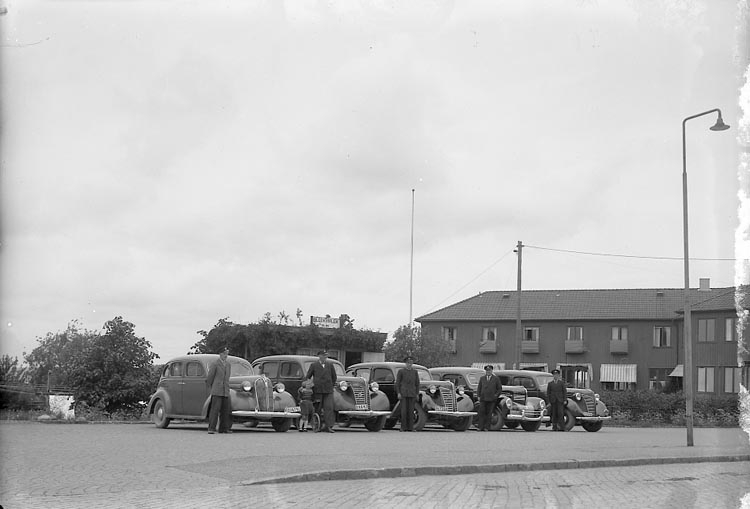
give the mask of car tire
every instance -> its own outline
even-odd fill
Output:
[[[489,429],[492,431],[500,431],[507,422],[506,417],[508,411],[504,404],[498,404],[493,410],[491,417]]]
[[[243,422],[244,427],[253,428],[257,427],[259,423],[258,420],[254,419],[253,419]]]
[[[538,421],[528,421],[520,423],[524,431],[529,432],[536,432],[539,428],[542,422]]]
[[[152,419],[154,423],[157,427],[162,429],[167,428],[171,421],[171,419],[166,416],[166,411],[165,406],[162,400],[157,400],[154,407],[153,415]]]
[[[456,420],[452,423],[450,427],[454,430],[459,432],[463,432],[467,430],[471,427],[472,423],[472,416],[468,416]]]
[[[516,429],[519,425],[520,423],[517,421],[507,421],[505,424],[506,427],[510,429]]]
[[[576,422],[575,416],[573,414],[570,410],[566,408],[565,411],[565,415],[564,430],[567,431],[571,431],[574,426],[575,426]]]
[[[381,431],[384,427],[386,423],[386,416],[380,416],[374,418],[368,419],[364,422],[365,428],[369,431],[373,432],[377,432]]]
[[[322,421],[320,416],[317,412],[313,414],[312,423],[312,428],[314,432],[319,432],[322,428]]]
[[[395,419],[387,418],[384,425],[384,429],[388,430],[393,429],[396,425],[398,421],[399,420]]]
[[[595,432],[599,431],[602,427],[603,425],[603,421],[594,421],[592,422],[586,422],[582,423],[582,426],[586,431],[591,432]]]
[[[287,432],[291,428],[292,422],[292,418],[275,418],[271,420],[271,422],[273,427],[276,432]]]
[[[414,410],[414,431],[421,431],[425,427],[428,417],[428,415],[424,409],[417,403]]]

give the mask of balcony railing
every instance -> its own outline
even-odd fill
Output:
[[[580,340],[565,340],[565,354],[579,354],[585,352],[584,341]]]
[[[533,354],[539,353],[539,341],[531,341],[523,340],[521,343],[521,349],[522,353],[526,353]]]
[[[627,339],[610,339],[610,354],[628,354],[628,347],[629,347]]]
[[[479,353],[497,353],[497,341],[480,340]]]

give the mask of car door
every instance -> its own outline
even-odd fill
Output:
[[[183,414],[189,416],[202,417],[203,406],[210,392],[206,384],[207,373],[204,364],[199,361],[189,361],[185,363],[185,369],[183,378],[182,401]]]
[[[299,395],[298,391],[301,386],[305,374],[299,361],[293,360],[289,360],[280,362],[278,377],[274,382],[280,382],[284,384],[285,390],[291,394],[297,400]]]
[[[386,394],[388,396],[390,403],[392,409],[398,401],[397,394],[395,388],[395,376],[392,369],[389,367],[372,367],[370,382],[377,382],[379,386],[379,390]]]
[[[182,398],[184,382],[182,374],[183,365],[182,361],[175,361],[168,364],[164,371],[164,376],[159,384],[166,389],[166,391],[169,396],[170,406],[167,413],[174,415],[183,415]]]

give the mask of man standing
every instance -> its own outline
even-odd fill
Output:
[[[488,431],[490,427],[491,423],[492,414],[495,408],[498,398],[502,391],[502,386],[499,377],[493,374],[493,365],[485,365],[485,376],[481,377],[478,385],[477,392],[479,403],[479,431]]]
[[[231,429],[232,425],[231,418],[231,407],[229,387],[229,380],[231,372],[230,366],[227,359],[229,351],[226,347],[220,351],[218,360],[210,367],[206,381],[207,386],[210,388],[211,399],[209,415],[209,420],[208,433],[213,434],[216,432],[217,420],[219,421],[219,433],[232,433]]]
[[[404,359],[405,367],[398,371],[395,384],[397,395],[401,405],[401,412],[400,431],[414,432],[414,411],[415,401],[419,393],[420,382],[417,371],[413,367],[413,359],[410,355]]]
[[[327,352],[322,350],[317,353],[319,361],[311,364],[306,375],[306,379],[314,378],[313,396],[315,400],[320,400],[322,405],[324,421],[324,428],[320,431],[324,430],[333,434],[334,418],[333,392],[337,377],[333,364],[327,362]]]
[[[561,380],[560,372],[557,368],[552,371],[553,377],[553,381],[549,382],[547,386],[547,397],[550,407],[550,420],[553,426],[553,431],[565,431],[565,413],[564,406],[567,399],[567,392],[565,382]]]

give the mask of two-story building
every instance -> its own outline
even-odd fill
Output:
[[[684,348],[682,344],[684,289],[660,289],[526,290],[521,292],[521,339],[517,340],[518,291],[496,291],[486,292],[418,318],[425,334],[439,334],[451,343],[453,354],[452,364],[462,366],[493,364],[497,366],[544,370],[560,369],[565,380],[577,386],[618,390],[632,388],[678,388],[682,386]],[[741,364],[750,365],[750,357],[740,358],[738,351],[738,316],[747,316],[747,299],[735,300],[735,287],[711,289],[708,279],[701,279],[701,286],[690,291],[693,328],[694,376],[697,392],[737,393],[742,375]]]

